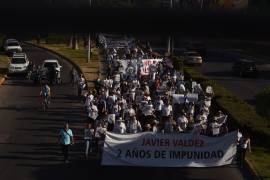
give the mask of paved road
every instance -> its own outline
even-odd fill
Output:
[[[12,77],[7,81],[5,85],[0,87],[0,180],[47,180],[92,179],[108,179],[120,177],[122,179],[176,179],[211,180],[238,180],[245,179],[238,168],[234,166],[215,168],[143,168],[121,167],[103,167],[99,166],[99,160],[92,158],[92,160],[86,161],[82,160],[83,154],[81,136],[82,132],[81,128],[85,121],[85,117],[83,114],[81,104],[75,96],[75,89],[67,83],[69,81],[68,72],[71,68],[70,64],[53,54],[30,46],[23,46],[30,58],[37,63],[41,63],[46,58],[58,58],[63,66],[64,76],[64,85],[60,87],[56,86],[51,89],[54,97],[49,111],[45,113],[40,111],[40,104],[38,100],[39,87],[33,87],[31,82],[18,77]],[[72,149],[72,156],[71,163],[67,165],[62,164],[62,159],[57,142],[57,135],[59,130],[66,121],[69,121],[73,130],[76,135],[77,144]]]
[[[207,57],[203,66],[197,69],[210,78],[217,81],[221,85],[231,91],[240,98],[252,104],[254,99],[254,96],[263,90],[265,87],[270,85],[270,61],[265,61],[261,59],[254,59],[257,63],[260,74],[258,78],[245,78],[239,77],[232,75],[231,67],[232,67],[234,61],[241,57],[246,57],[237,53],[228,52],[218,49],[212,49],[207,51]]]

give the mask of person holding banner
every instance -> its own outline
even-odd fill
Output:
[[[239,164],[240,168],[243,168],[244,166],[246,154],[246,152],[248,149],[251,154],[251,141],[249,136],[246,132],[245,135],[244,133],[242,137],[241,137],[239,145],[240,145],[240,149],[238,150],[240,150],[239,154],[240,154]]]
[[[142,132],[142,128],[140,123],[136,118],[135,116],[132,116],[130,120],[130,121],[127,122],[127,133],[135,134],[137,133]]]
[[[126,134],[126,130],[127,130],[126,126],[121,116],[120,118],[118,118],[115,125],[114,124],[113,132],[119,134]]]

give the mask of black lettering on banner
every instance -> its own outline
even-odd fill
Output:
[[[161,155],[162,159],[165,159],[166,157],[166,151],[162,151]]]
[[[159,151],[155,151],[154,154],[154,158],[159,158],[160,156],[160,152]]]
[[[125,156],[126,158],[129,157],[131,158],[132,156],[130,150],[127,150]]]
[[[211,156],[212,159],[217,157],[217,155],[215,151],[212,151]]]
[[[122,153],[121,149],[118,149],[118,151],[117,158],[121,158],[121,153]]]
[[[218,150],[217,153],[218,158],[222,158],[224,156],[224,152],[222,150]]]

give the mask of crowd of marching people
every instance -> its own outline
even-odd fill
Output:
[[[106,53],[106,58],[107,74],[105,79],[98,78],[93,89],[85,91],[86,87],[86,81],[83,75],[79,75],[74,68],[71,72],[72,83],[78,87],[78,96],[83,97],[84,109],[88,118],[88,122],[84,130],[84,137],[86,144],[85,155],[87,159],[90,152],[102,152],[104,142],[107,132],[111,132],[119,134],[131,134],[144,132],[161,133],[192,133],[216,137],[224,135],[228,133],[227,122],[227,115],[212,106],[212,100],[214,96],[214,91],[212,87],[208,86],[203,89],[200,84],[190,79],[185,78],[183,72],[179,72],[174,69],[170,61],[167,57],[157,60],[145,61],[152,62],[145,65],[141,59],[158,58],[152,54],[151,49],[146,50],[141,48],[132,40],[127,40],[123,47],[123,41],[120,42],[107,39],[104,36],[99,42]],[[246,150],[250,148],[250,140],[248,136],[238,131],[237,143],[238,151],[237,159],[242,167],[245,157]],[[66,162],[68,158],[68,146],[75,142],[69,138],[74,136],[66,123],[65,129],[60,132],[61,136],[60,140],[65,158]],[[142,73],[143,70],[148,72]]]
[[[142,63],[136,60],[136,65],[129,60],[134,59],[153,58],[151,51],[145,52],[134,43],[124,48],[114,47],[109,47],[105,48],[106,53],[107,77],[103,80],[97,79],[96,84],[96,88],[90,90],[83,94],[84,100],[84,107],[87,114],[89,123],[85,131],[85,138],[91,140],[95,139],[95,144],[101,148],[107,131],[120,134],[146,132],[161,133],[182,133],[189,132],[213,136],[218,136],[227,133],[226,121],[227,116],[220,111],[214,115],[211,110],[211,101],[214,95],[213,89],[209,86],[204,91],[200,85],[191,79],[186,80],[182,72],[177,72],[170,63],[170,60],[165,58],[158,63],[149,65],[149,75],[145,76],[141,75],[140,71]],[[87,152],[92,150],[93,141],[89,141],[87,145]],[[122,61],[126,61],[127,66],[123,69]],[[179,100],[177,94],[182,94],[182,100]],[[80,85],[84,80],[82,76],[79,81]]]

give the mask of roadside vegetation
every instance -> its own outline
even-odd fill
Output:
[[[270,86],[266,88],[262,91],[262,92],[255,96],[255,99],[256,109],[259,114],[266,117],[270,120]]]
[[[4,76],[7,72],[7,68],[9,60],[9,58],[5,55],[3,51],[2,46],[5,36],[1,34],[0,35],[0,46],[1,46],[0,50],[1,48],[0,53],[0,78]]]
[[[220,109],[224,112],[229,115],[228,127],[232,130],[241,129],[242,131],[246,131],[251,134],[252,142],[252,153],[247,154],[247,160],[252,164],[254,169],[262,179],[270,179],[270,152],[270,141],[268,140],[270,137],[270,122],[265,118],[257,114],[255,107],[252,106],[241,100],[234,95],[229,91],[223,87],[219,85],[214,81],[210,80],[197,71],[190,67],[184,67],[183,69],[183,64],[182,60],[176,57],[172,57],[173,64],[178,71],[184,71],[186,77],[191,78],[201,84],[203,88],[209,85],[213,87],[215,93],[215,97],[213,103]],[[261,94],[260,98],[265,98],[265,96],[269,95],[270,89],[266,89],[266,91]]]

